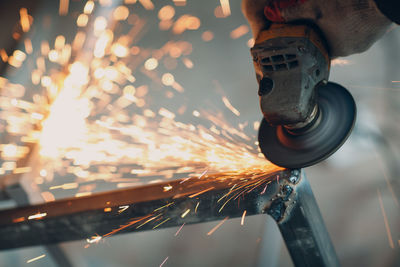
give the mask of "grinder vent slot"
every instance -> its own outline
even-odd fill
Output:
[[[282,55],[274,55],[269,57],[265,57],[261,59],[261,64],[265,72],[266,71],[273,71],[290,70],[295,68],[299,66],[299,63],[295,54],[286,54]]]

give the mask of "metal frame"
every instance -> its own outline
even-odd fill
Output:
[[[0,211],[0,250],[31,246],[52,244],[61,242],[86,239],[90,242],[116,234],[178,226],[184,223],[188,224],[232,218],[241,216],[246,209],[246,215],[269,214],[276,221],[295,266],[339,266],[339,262],[308,182],[303,172],[296,170],[284,170],[255,177],[250,173],[237,176],[228,173],[211,175],[207,177],[175,180],[168,182],[97,194],[85,197],[65,199],[43,204]],[[34,214],[40,214],[37,219],[27,219]]]

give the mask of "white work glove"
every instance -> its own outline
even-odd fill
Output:
[[[269,27],[271,22],[284,23],[289,23],[299,21],[311,22],[316,25],[322,32],[328,44],[329,53],[331,58],[346,56],[356,53],[360,53],[366,50],[386,32],[391,23],[379,10],[373,0],[271,0],[243,0],[242,5],[243,12],[248,20],[252,29],[255,39],[260,31]]]

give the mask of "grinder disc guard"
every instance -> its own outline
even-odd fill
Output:
[[[334,153],[346,140],[350,134],[355,122],[356,114],[356,106],[353,98],[349,92],[343,87],[334,83],[329,83],[316,88],[317,97],[318,113],[312,125],[299,130],[289,130],[282,126],[271,126],[264,118],[261,123],[258,137],[260,149],[267,159],[276,165],[288,168],[303,168],[317,163],[325,159]]]

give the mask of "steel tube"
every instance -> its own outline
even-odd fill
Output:
[[[339,261],[336,254],[310,186],[303,171],[294,172],[289,179],[293,185],[285,185],[280,196],[274,200],[268,211],[268,212],[276,221],[295,266],[340,266]]]

